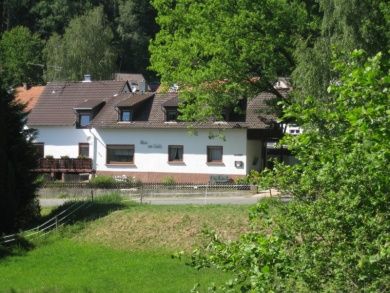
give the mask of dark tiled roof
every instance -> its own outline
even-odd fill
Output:
[[[266,122],[274,118],[272,115],[264,114],[264,111],[267,107],[266,100],[271,99],[275,96],[269,93],[262,93],[247,103],[247,113],[245,122],[206,122],[202,123],[180,122],[165,122],[165,107],[176,106],[178,101],[178,93],[156,93],[147,105],[146,103],[136,111],[133,122],[117,122],[118,115],[114,109],[115,105],[120,104],[123,97],[115,97],[107,103],[93,121],[92,126],[98,128],[183,128],[194,127],[192,128],[217,129],[240,128],[263,129],[270,127]]]
[[[262,93],[246,103],[246,118],[240,122],[212,122],[212,121],[200,123],[182,122],[165,122],[165,107],[174,107],[178,105],[178,95],[176,92],[168,93],[152,93],[148,92],[144,94],[136,93],[124,93],[123,90],[128,83],[124,81],[94,81],[89,83],[79,82],[63,82],[49,83],[45,88],[37,104],[30,114],[28,124],[32,126],[51,125],[62,125],[67,126],[74,125],[76,120],[75,109],[79,108],[88,109],[95,109],[97,113],[92,122],[92,127],[101,128],[186,128],[190,127],[197,128],[209,128],[213,129],[236,128],[264,129],[269,128],[268,122],[275,117],[264,112],[267,107],[266,101],[273,98],[275,95],[268,93]],[[134,121],[130,122],[118,122],[118,116],[117,107],[134,107]],[[279,91],[284,95],[288,91]]]
[[[178,97],[177,95],[172,98],[168,100],[161,105],[164,107],[178,107],[179,102]]]
[[[74,107],[75,110],[92,110],[104,102],[103,100],[87,99],[82,102]]]
[[[140,90],[141,83],[144,82],[146,91],[154,91],[155,87],[152,88],[146,81],[145,76],[144,78],[143,74],[131,73],[115,73],[114,76],[114,80],[119,81],[128,81],[131,86],[132,84],[136,85],[137,90]]]
[[[123,73],[115,73],[114,75],[114,79],[117,81],[127,81],[131,82],[132,81],[137,83],[138,85],[141,81],[145,81],[145,79],[143,75],[141,74]]]
[[[74,111],[74,108],[84,102],[89,103],[94,103],[94,101],[107,101],[114,95],[121,94],[124,88],[128,83],[124,81],[93,81],[91,82],[58,82],[48,83],[40,97],[36,105],[30,114],[28,120],[28,125],[32,126],[51,125],[65,126],[74,125],[76,118]]]
[[[130,94],[125,94],[118,96],[118,98],[116,100],[122,99],[115,105],[118,107],[131,107],[135,106],[140,103],[144,102],[153,96],[153,93],[136,94],[128,93]]]
[[[247,105],[246,118],[246,123],[248,124],[248,128],[253,128],[258,129],[267,128],[266,120],[273,119],[274,117],[265,113],[267,106],[266,101],[271,99],[275,97],[273,94],[264,92],[256,97],[248,101]]]

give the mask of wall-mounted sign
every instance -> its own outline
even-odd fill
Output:
[[[162,149],[162,145],[160,144],[152,144],[154,145],[151,144],[147,146],[149,147],[148,148]]]

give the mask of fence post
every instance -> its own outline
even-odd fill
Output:
[[[207,183],[205,193],[204,204],[208,204],[207,203],[208,189],[209,183]]]
[[[143,204],[143,196],[144,188],[142,185],[140,188],[140,204]]]
[[[94,193],[92,188],[91,191],[91,201],[94,201]]]

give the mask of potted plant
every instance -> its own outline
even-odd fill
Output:
[[[83,155],[79,155],[77,159],[77,164],[76,164],[77,169],[87,169],[91,168],[90,159],[90,158]]]
[[[69,169],[70,167],[70,160],[69,156],[61,156],[59,162],[59,168],[62,169]]]

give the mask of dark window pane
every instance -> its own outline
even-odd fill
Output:
[[[168,149],[169,161],[183,161],[183,146],[168,146]]]
[[[169,121],[176,121],[178,116],[178,112],[177,109],[170,109],[166,111],[166,120]]]
[[[222,158],[223,150],[222,146],[211,146],[207,147],[207,161],[210,162],[222,162]]]
[[[114,162],[121,163],[133,163],[134,159],[134,146],[130,145],[116,146],[111,145],[107,145],[107,163],[116,163]]]
[[[91,118],[90,114],[80,114],[80,127],[85,127],[89,125],[90,123]]]
[[[80,143],[79,146],[79,156],[82,157],[88,158],[89,156],[89,144],[87,143]]]
[[[132,111],[128,110],[122,110],[121,113],[121,121],[132,121]]]

